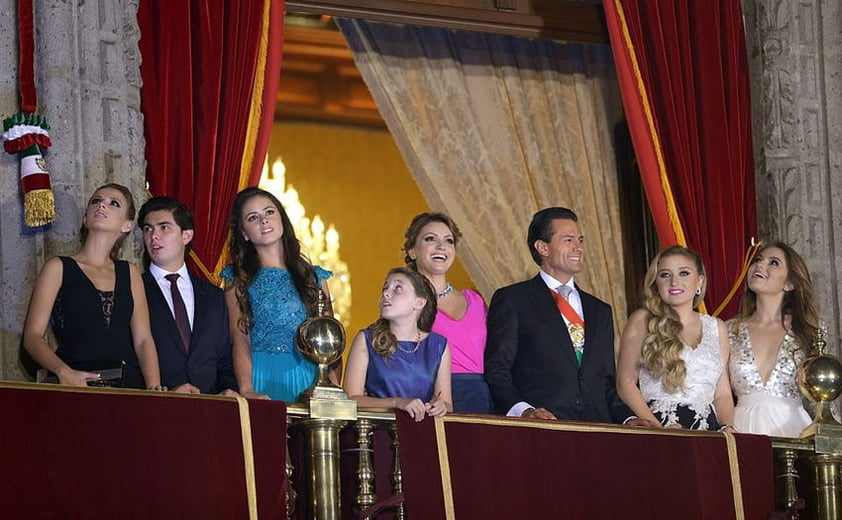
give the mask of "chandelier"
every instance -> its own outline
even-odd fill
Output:
[[[306,210],[300,202],[297,190],[291,185],[286,185],[285,176],[285,165],[279,155],[273,163],[270,171],[268,164],[268,157],[263,167],[259,187],[272,193],[280,200],[291,222],[302,247],[302,251],[314,265],[318,265],[333,272],[334,276],[327,281],[330,292],[334,317],[342,323],[346,328],[350,326],[350,318],[352,298],[349,273],[347,263],[341,260],[339,251],[340,245],[340,236],[333,223],[326,226],[320,215],[316,215],[311,219],[307,217]]]

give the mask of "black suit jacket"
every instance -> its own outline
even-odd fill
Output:
[[[582,303],[585,327],[585,341],[582,365],[578,365],[572,344],[563,319],[548,288],[539,275],[530,280],[505,287],[495,292],[489,308],[487,344],[485,354],[485,375],[498,412],[504,414],[516,403],[523,401],[537,408],[546,408],[559,419],[614,423],[621,423],[633,414],[616,394],[616,380],[612,310],[609,305],[577,287]]]
[[[237,389],[233,373],[228,314],[223,292],[208,282],[190,276],[194,292],[194,316],[189,354],[185,349],[170,309],[159,285],[150,272],[144,272],[143,278],[150,314],[151,327],[158,354],[162,385],[171,389],[187,382],[199,388],[202,393],[217,393],[226,389]]]

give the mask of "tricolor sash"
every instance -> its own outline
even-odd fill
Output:
[[[565,319],[568,331],[574,350],[578,364],[581,365],[582,361],[585,338],[585,333],[584,322],[582,318],[564,297],[555,291],[550,290],[559,311]]]

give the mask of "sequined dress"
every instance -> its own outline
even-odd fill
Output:
[[[702,339],[695,348],[685,345],[681,357],[686,366],[685,386],[683,390],[668,392],[663,388],[662,381],[654,377],[642,364],[639,371],[639,384],[641,392],[653,413],[664,426],[679,424],[685,428],[701,430],[715,430],[720,427],[713,410],[713,401],[718,381],[724,369],[724,364],[720,349],[718,320],[712,316],[700,315],[702,326]]]
[[[738,324],[733,320],[728,322],[729,338],[731,351],[729,366],[732,389],[737,399],[734,421],[736,429],[741,432],[787,437],[798,437],[800,433],[812,421],[803,407],[795,373],[804,358],[804,353],[798,346],[793,336],[787,333],[779,350],[775,365],[764,385],[758,370],[746,323]]]
[[[300,393],[311,385],[316,377],[317,367],[298,352],[295,341],[298,328],[308,315],[294,285],[291,275],[288,270],[277,268],[260,268],[248,290],[252,314],[252,322],[249,336],[251,346],[252,368],[252,383],[256,392],[269,395],[272,399],[295,401]],[[316,277],[319,284],[331,277],[333,273],[314,265]],[[230,265],[221,272],[221,277],[227,282],[233,281],[233,271]]]

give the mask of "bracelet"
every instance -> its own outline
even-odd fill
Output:
[[[733,425],[727,424],[725,424],[721,426],[718,431],[723,432],[728,428],[731,428],[734,432],[738,432],[740,430],[737,430]]]

